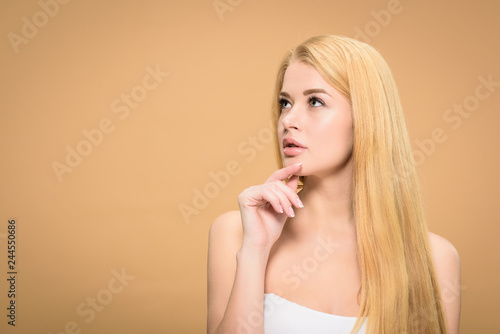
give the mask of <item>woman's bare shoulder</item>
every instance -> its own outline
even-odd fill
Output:
[[[207,325],[207,333],[213,333],[215,329],[222,319],[225,312],[235,277],[236,269],[236,254],[241,246],[242,238],[242,225],[239,211],[230,211],[217,216],[211,224],[209,232],[207,272],[207,300],[208,304]]]
[[[441,262],[443,260],[446,262],[450,261],[454,262],[459,261],[459,255],[457,250],[453,244],[450,241],[443,237],[431,232],[428,232],[430,246],[434,257]]]
[[[223,213],[214,219],[214,220],[211,224],[210,228],[210,232],[217,232],[215,233],[224,232],[242,232],[242,227],[240,211],[238,210],[234,210]]]
[[[223,213],[216,218],[214,220],[210,226],[209,235],[209,249],[216,250],[221,255],[225,253],[227,257],[232,255],[229,254],[235,253],[241,246],[241,243],[243,239],[243,226],[241,222],[241,218],[240,211],[235,210]]]
[[[459,333],[461,298],[462,287],[461,282],[461,269],[460,260],[458,252],[454,245],[449,241],[443,237],[429,232],[429,239],[436,276],[438,282],[449,334],[450,333]]]
[[[454,280],[460,272],[460,259],[458,251],[455,247],[450,241],[443,237],[429,231],[429,242],[432,254],[433,260],[438,278],[442,280]]]

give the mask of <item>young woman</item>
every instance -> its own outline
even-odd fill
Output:
[[[329,34],[311,38],[286,54],[278,71],[273,104],[277,150],[280,169],[271,174],[265,183],[245,189],[238,197],[239,210],[222,214],[211,225],[209,236],[207,334],[257,333],[261,334],[328,333],[459,333],[460,303],[460,261],[457,251],[448,240],[427,231],[415,164],[396,86],[388,64],[373,47],[353,39]]]

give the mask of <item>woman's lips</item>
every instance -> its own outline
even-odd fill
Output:
[[[302,153],[307,149],[303,147],[286,147],[285,146],[284,151],[285,156],[294,156],[298,155]]]
[[[295,156],[300,154],[304,152],[307,148],[293,137],[287,137],[283,139],[284,154],[287,156]]]

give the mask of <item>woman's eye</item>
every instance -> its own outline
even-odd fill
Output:
[[[313,107],[317,107],[324,106],[324,103],[319,99],[317,97],[311,96],[309,99],[309,105],[310,103]]]
[[[281,98],[279,100],[279,104],[281,109],[287,108],[291,106],[289,102],[285,99]]]

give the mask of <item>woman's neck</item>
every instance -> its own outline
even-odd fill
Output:
[[[302,190],[298,194],[305,207],[303,208],[294,209],[296,215],[290,222],[290,228],[294,235],[301,236],[306,238],[329,235],[335,238],[343,239],[348,238],[355,238],[355,226],[352,211],[352,203],[351,194],[352,180],[350,172],[341,174],[334,174],[327,177],[307,176]]]

